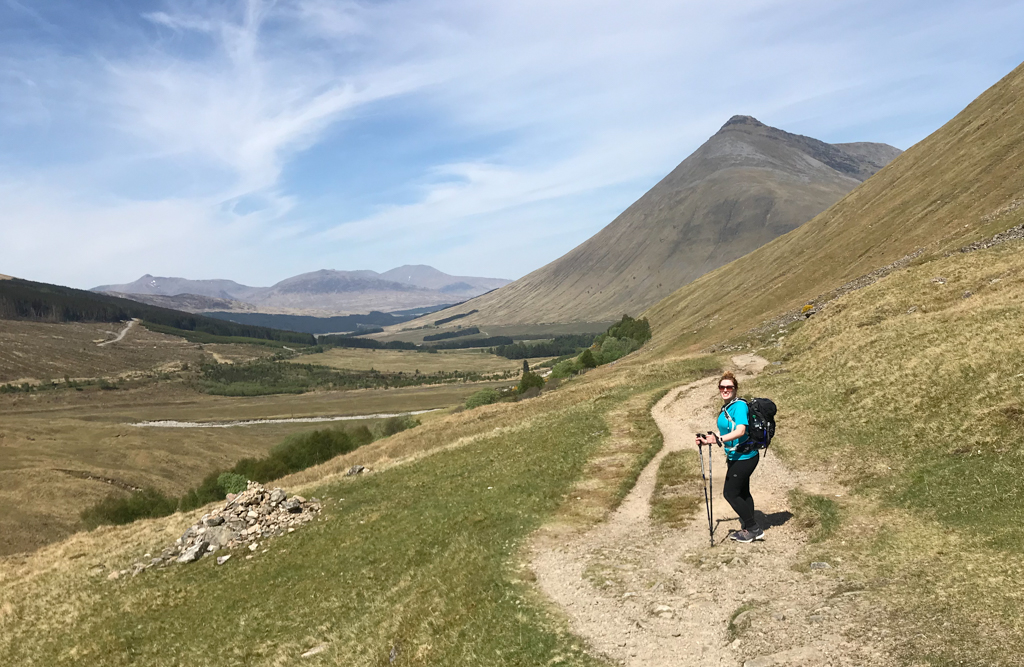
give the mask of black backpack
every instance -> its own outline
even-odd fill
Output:
[[[775,419],[777,408],[773,401],[767,398],[737,399],[744,400],[748,407],[748,423],[746,432],[748,439],[743,445],[737,447],[737,452],[741,454],[756,450],[767,450],[775,433],[776,426]],[[726,411],[726,418],[731,422],[731,418]]]

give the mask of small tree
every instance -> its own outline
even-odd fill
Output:
[[[530,372],[530,368],[527,360],[525,358],[523,361],[523,371],[522,369],[523,374],[529,373]]]
[[[527,372],[523,374],[520,384],[517,388],[517,393],[522,394],[532,388],[543,389],[544,381],[539,374],[531,372]]]
[[[580,364],[585,368],[595,368],[598,364],[593,353],[589,347],[583,351],[579,357]]]

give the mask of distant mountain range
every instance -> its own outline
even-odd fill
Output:
[[[429,315],[430,321],[474,309],[475,313],[459,321],[463,326],[601,322],[616,319],[624,313],[636,315],[684,285],[802,225],[833,204],[900,154],[901,150],[881,143],[854,143],[832,144],[770,127],[749,116],[734,116],[710,139],[606,227],[569,253],[507,286],[458,307]],[[428,323],[424,318],[410,324]]]
[[[329,316],[376,311],[384,312],[429,307],[461,301],[480,295],[508,284],[510,280],[464,276],[452,276],[427,265],[406,265],[381,273],[369,270],[346,271],[322,270],[298,275],[281,281],[270,287],[253,287],[222,279],[202,280],[146,275],[129,284],[96,286],[92,291],[114,294],[154,305],[196,312],[215,311],[262,312]]]

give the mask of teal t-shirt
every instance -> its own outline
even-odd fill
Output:
[[[736,426],[740,424],[749,426],[748,415],[748,406],[744,400],[735,400],[724,410],[720,412],[717,422],[717,426],[720,436],[735,430]],[[727,459],[733,461],[750,459],[758,455],[757,449],[741,454],[736,452],[736,448],[750,440],[747,434],[738,439],[724,443]]]

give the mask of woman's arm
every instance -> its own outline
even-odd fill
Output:
[[[723,441],[729,441],[742,438],[746,434],[746,430],[747,426],[744,424],[737,424],[735,429],[728,433],[719,437]]]

